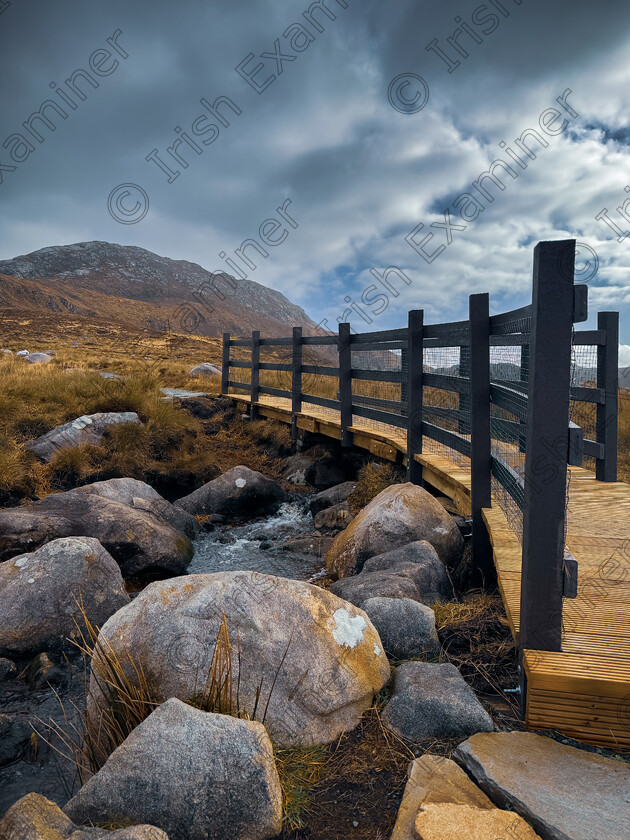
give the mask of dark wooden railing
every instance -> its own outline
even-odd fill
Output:
[[[488,293],[470,295],[468,321],[425,325],[423,310],[410,311],[407,328],[354,334],[347,323],[340,324],[338,334],[306,336],[298,326],[288,338],[261,338],[257,331],[249,339],[233,339],[226,333],[223,337],[222,393],[238,390],[249,392],[253,419],[261,395],[290,399],[293,435],[297,436],[297,419],[310,404],[339,412],[342,447],[353,446],[353,416],[388,425],[406,432],[408,480],[422,483],[422,467],[415,456],[422,454],[424,440],[431,439],[455,459],[470,465],[473,563],[480,583],[493,575],[492,551],[481,511],[494,504],[504,504],[522,541],[520,648],[560,651],[563,597],[575,597],[575,579],[569,581],[564,560],[567,465],[581,465],[583,456],[594,459],[597,480],[617,480],[618,313],[599,312],[596,330],[575,331],[574,325],[587,319],[587,287],[575,285],[566,272],[574,270],[575,240],[538,243],[534,253],[532,304],[490,317]],[[596,382],[572,385],[572,352],[583,347],[596,348]],[[594,439],[584,438],[584,430],[571,420],[571,406],[595,404]],[[400,397],[363,395],[353,391],[353,383],[368,381],[399,389]],[[275,371],[290,387],[281,388],[260,384],[263,371]],[[261,348],[288,354],[285,362],[261,362]],[[458,357],[457,365],[436,368],[435,362],[445,351]],[[368,368],[365,359],[375,352],[390,365]],[[250,360],[231,359],[231,348],[248,348]],[[327,396],[310,392],[316,384],[333,380]],[[309,364],[308,353],[319,347],[325,363]],[[248,369],[249,382],[232,378],[232,370]]]

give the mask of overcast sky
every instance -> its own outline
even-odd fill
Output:
[[[95,239],[137,245],[165,256],[198,262],[209,270],[230,270],[219,254],[231,257],[245,239],[256,238],[269,257],[247,250],[255,270],[237,263],[251,279],[278,289],[332,329],[351,302],[350,322],[355,330],[402,326],[409,308],[424,308],[428,322],[465,318],[468,293],[490,291],[493,312],[529,301],[533,244],[542,239],[575,238],[584,244],[578,266],[590,284],[590,309],[621,309],[622,343],[630,345],[629,223],[616,210],[630,195],[629,60],[630,4],[617,0],[598,3],[569,0],[462,0],[441,4],[419,0],[326,0],[333,20],[319,11],[308,21],[309,0],[216,0],[196,1],[0,0],[0,260],[49,246]],[[486,200],[471,185],[500,156],[513,170],[497,172],[505,189],[485,180]],[[55,131],[37,120],[22,125],[48,98],[64,110],[46,109]],[[513,143],[528,129],[535,130],[547,146],[529,140],[530,157]],[[373,278],[390,267],[388,293]],[[207,109],[220,97],[228,97],[219,108],[219,120]],[[617,230],[596,217],[605,208]],[[475,196],[478,206],[460,199],[463,192]],[[630,365],[630,348],[625,347],[621,362]],[[456,227],[444,228],[446,209]],[[276,212],[283,205],[291,223]],[[521,160],[510,158],[501,141]]]

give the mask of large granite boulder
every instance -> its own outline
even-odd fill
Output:
[[[385,725],[403,738],[414,740],[433,738],[465,738],[474,733],[492,731],[494,727],[490,717],[471,689],[465,682],[453,664],[439,664],[411,661],[400,665],[395,671],[392,697],[381,716]]]
[[[89,536],[98,539],[120,565],[123,574],[128,575],[158,569],[180,574],[185,571],[193,553],[192,546],[188,538],[151,512],[100,495],[93,490],[78,488],[64,493],[52,494],[37,502],[21,508],[0,510],[0,560],[5,560],[15,555],[34,550],[49,540],[65,536]]]
[[[147,675],[152,696],[159,702],[175,696],[188,701],[202,690],[204,677],[209,673],[218,630],[224,613],[232,641],[233,684],[239,686],[239,709],[252,716],[260,684],[263,680],[257,718],[262,718],[275,744],[281,746],[326,743],[355,726],[391,673],[378,634],[365,614],[322,588],[298,581],[251,572],[228,572],[185,576],[150,584],[126,607],[114,615],[101,629],[102,641],[118,655],[131,681],[137,681],[136,667]],[[112,700],[103,694],[94,673],[90,681],[89,714],[95,725]],[[133,664],[128,661],[125,651],[133,652]],[[98,657],[92,667],[98,671]]]
[[[176,501],[175,505],[194,515],[220,514],[227,516],[255,516],[275,511],[282,502],[286,501],[286,494],[276,482],[245,466],[237,466],[184,497]]]
[[[29,793],[11,806],[0,822],[0,839],[5,840],[170,840],[165,832],[151,825],[136,825],[113,830],[94,828],[82,828],[71,821],[54,802],[37,793]]]
[[[335,539],[327,554],[326,561],[329,572],[337,577],[347,577],[361,570],[366,559],[419,540],[426,540],[435,548],[440,559],[449,567],[455,567],[461,559],[463,551],[463,540],[459,530],[453,520],[436,499],[425,490],[411,483],[391,485],[375,497]]]
[[[77,623],[84,630],[81,612],[81,604],[88,619],[93,625],[100,626],[120,608],[129,603],[129,597],[125,591],[119,567],[111,556],[96,539],[87,537],[66,537],[51,541],[32,553],[20,555],[0,565],[0,653],[4,655],[23,655],[42,650],[62,647],[69,638],[78,638]]]
[[[173,697],[152,712],[109,757],[104,765],[65,806],[64,811],[74,822],[108,824],[126,822],[148,822],[161,828],[178,840],[206,840],[211,837],[223,840],[265,840],[279,834],[282,826],[282,793],[271,742],[262,724],[225,715],[206,713]]]
[[[474,735],[456,749],[454,757],[498,806],[510,808],[529,822],[544,840],[628,840],[630,824],[630,768],[628,764],[562,744],[549,738],[526,732],[499,732]]]
[[[416,829],[416,819],[422,807],[433,804],[466,805],[481,810],[491,810],[495,807],[485,794],[472,782],[464,771],[453,761],[442,756],[428,753],[410,762],[407,772],[407,781],[392,835],[390,840],[418,840]],[[464,832],[461,836],[462,840],[468,837],[468,833]],[[500,834],[491,840],[499,840]]]
[[[131,478],[115,478],[90,484],[74,489],[77,494],[86,493],[91,494],[125,504],[153,515],[190,538],[194,538],[201,531],[201,526],[195,517],[164,499],[155,489],[145,482]]]
[[[323,510],[340,504],[346,502],[357,486],[356,482],[348,481],[333,486],[327,489],[317,493],[310,497],[309,502],[309,509],[313,517]],[[296,457],[307,457],[305,456],[293,456]]]
[[[437,558],[433,563],[424,564],[405,562],[396,563],[381,571],[364,571],[357,575],[337,580],[332,584],[331,589],[335,594],[361,607],[367,599],[377,597],[400,598],[408,598],[428,605],[453,598],[453,589],[445,568]]]
[[[401,660],[419,657],[434,657],[439,655],[441,649],[435,625],[435,614],[431,608],[414,600],[403,598],[375,597],[367,600],[362,604],[362,608],[371,620],[378,632],[387,655],[394,659]]]
[[[32,452],[43,462],[49,462],[55,453],[60,450],[77,447],[81,444],[96,444],[100,443],[107,428],[116,425],[124,423],[141,423],[136,412],[107,412],[81,416],[72,421],[55,428],[25,445]]]

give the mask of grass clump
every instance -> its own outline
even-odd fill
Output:
[[[402,482],[402,477],[399,471],[392,465],[381,465],[370,462],[363,466],[359,471],[356,488],[347,500],[351,511],[356,513],[368,504],[374,498],[389,486]]]

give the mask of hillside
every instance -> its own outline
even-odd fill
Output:
[[[210,272],[195,263],[161,257],[145,249],[102,242],[86,242],[70,245],[45,248],[29,254],[0,262],[0,310],[5,332],[9,333],[27,316],[33,328],[54,321],[63,333],[66,320],[78,326],[113,325],[134,331],[142,330],[218,337],[223,331],[244,335],[257,328],[266,335],[285,334],[288,324],[304,326],[310,332],[316,326],[301,308],[293,304],[281,293],[249,280],[236,280],[228,275]]]

